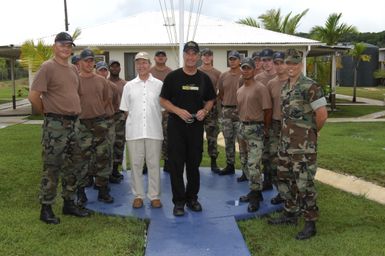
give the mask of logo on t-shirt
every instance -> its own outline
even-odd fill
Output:
[[[185,85],[182,85],[182,90],[191,91],[198,91],[199,89],[199,87],[197,86],[194,85],[196,84],[189,84]]]

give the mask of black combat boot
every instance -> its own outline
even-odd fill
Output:
[[[101,186],[103,187],[99,187],[98,200],[99,201],[106,203],[112,203],[114,202],[114,198],[109,194],[109,188],[106,186]]]
[[[233,164],[226,164],[228,165],[217,174],[222,175],[231,175],[235,174],[235,169]]]
[[[241,182],[248,181],[248,180],[244,172],[243,171],[241,176],[237,178],[237,182]]]
[[[86,178],[86,182],[85,187],[91,187],[94,183],[94,177],[92,175],[88,175]]]
[[[273,225],[285,225],[283,224],[292,225],[297,225],[298,223],[298,214],[284,211],[282,215],[276,218],[272,218],[268,220],[268,224]]]
[[[82,208],[80,208],[77,206],[75,204],[73,200],[64,200],[63,208],[62,209],[62,213],[65,215],[72,215],[78,217],[86,217],[90,216],[90,212]]]
[[[217,166],[216,157],[211,157],[211,171],[214,173],[219,173],[220,171],[219,167]]]
[[[146,164],[145,162],[142,170],[143,175],[144,174],[147,174],[148,173],[148,169]]]
[[[264,200],[263,199],[262,192],[260,191],[250,191],[250,192],[248,195],[249,202],[248,209],[247,207],[248,212],[254,212],[258,211],[258,210],[260,206],[260,202]]]
[[[58,224],[60,223],[60,219],[54,215],[51,205],[46,204],[42,204],[40,216],[40,220],[48,224]]]
[[[273,189],[272,178],[271,172],[269,170],[265,170],[264,173],[263,186],[262,191],[272,190]]]
[[[77,205],[79,206],[83,206],[88,200],[88,199],[85,192],[85,188],[83,187],[79,187],[77,191]]]
[[[114,162],[112,172],[109,178],[109,181],[110,183],[119,184],[124,177],[118,170],[118,168],[119,164],[115,163]]]
[[[242,202],[249,202],[249,196],[253,194],[253,191],[251,191],[246,195],[244,195],[239,198],[239,201]],[[258,193],[258,196],[261,202],[262,200],[263,202],[263,196],[261,192],[259,195]]]
[[[170,172],[169,167],[168,159],[167,161],[165,158],[164,162],[163,169],[164,172],[168,172],[169,173]]]
[[[315,221],[305,221],[305,225],[302,231],[301,231],[297,234],[295,238],[298,240],[303,240],[311,238],[311,237],[316,235],[316,230]]]
[[[275,197],[271,199],[271,204],[275,205],[283,203],[285,200],[281,197],[282,196],[278,193]]]

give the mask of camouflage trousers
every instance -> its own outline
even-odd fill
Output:
[[[209,112],[204,121],[204,127],[208,146],[207,151],[209,156],[216,159],[218,155],[217,143],[217,139],[219,132],[218,115],[218,111],[215,105],[210,112]]]
[[[57,188],[59,177],[61,178],[62,188],[62,198],[66,200],[74,200],[77,186],[77,180],[79,176],[77,164],[81,163],[78,158],[79,156],[79,152],[77,152],[77,136],[79,121],[75,119],[74,120],[70,120],[57,117],[51,117],[45,116],[43,125],[42,142],[43,173],[42,174],[39,199],[42,204],[53,204],[57,194]]]
[[[222,114],[221,125],[223,134],[225,141],[225,148],[226,154],[227,164],[235,165],[235,142],[237,138],[239,146],[240,159],[242,167],[242,170],[247,169],[246,165],[247,165],[246,155],[247,151],[247,145],[241,137],[240,134],[240,123],[238,115],[236,108],[222,107]]]
[[[82,160],[87,163],[87,167],[81,170],[81,178],[79,181],[79,187],[84,187],[88,176],[95,176],[95,184],[100,187],[108,185],[108,180],[111,173],[111,142],[108,135],[109,133],[108,124],[106,120],[100,117],[92,119],[81,119],[79,127],[79,143]],[[94,159],[94,169],[89,168],[89,167]]]
[[[163,111],[162,114],[162,120],[163,138],[164,138],[162,143],[162,147],[161,156],[163,160],[168,160],[167,145],[168,145],[167,126],[169,113],[167,111]]]
[[[277,175],[278,155],[278,151],[280,135],[281,127],[281,122],[277,120],[272,120],[272,124],[270,129],[269,132],[269,137],[266,144],[268,154],[269,166],[267,170],[271,173],[273,183],[277,185]]]
[[[125,127],[126,117],[124,112],[118,112],[114,114],[114,123],[115,135],[112,141],[113,147],[113,163],[118,164],[122,164],[124,151],[125,141]]]
[[[262,190],[262,177],[261,173],[262,169],[262,156],[264,145],[264,127],[263,123],[245,124],[241,123],[241,127],[240,131],[242,138],[246,141],[247,145],[246,159],[247,161],[247,170],[245,173],[249,181],[249,189],[255,191]]]
[[[278,154],[279,159],[277,177],[278,175],[278,185],[281,196],[285,199],[285,203],[284,207],[287,212],[298,213],[303,212],[305,220],[309,221],[313,221],[317,219],[319,214],[316,202],[317,195],[314,180],[316,174],[317,164],[316,165],[317,154],[313,153],[311,154],[288,154],[280,151]]]

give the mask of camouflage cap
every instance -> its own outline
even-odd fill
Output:
[[[302,53],[299,51],[295,49],[288,49],[285,54],[286,55],[285,62],[285,63],[289,63],[288,62],[297,64],[302,62]]]
[[[241,65],[240,65],[242,69],[244,66],[247,66],[251,68],[251,69],[255,69],[255,62],[252,58],[248,57],[244,58],[241,62]]]

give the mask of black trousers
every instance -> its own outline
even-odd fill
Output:
[[[199,167],[202,159],[203,145],[203,135],[204,127],[202,122],[195,120],[193,124],[188,124],[178,117],[174,115],[170,115],[168,121],[168,159],[171,182],[172,188],[173,198],[172,200],[174,204],[183,204],[189,201],[197,199],[200,186],[200,180]],[[185,165],[186,167],[186,172],[187,182],[185,186],[183,175]]]

